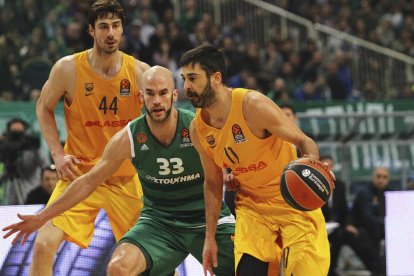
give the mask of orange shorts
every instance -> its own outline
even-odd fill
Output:
[[[271,263],[269,274],[275,275],[279,275],[279,265],[283,251],[285,258],[283,267],[285,275],[327,275],[330,263],[330,251],[324,218],[320,209],[309,212],[298,211],[288,206],[281,197],[254,198],[237,195],[235,243],[235,260],[236,268],[244,252],[266,262]]]
[[[64,232],[64,239],[74,243],[83,248],[87,248],[93,236],[95,220],[100,210],[104,209],[107,215],[113,231],[116,241],[120,240],[123,236],[137,221],[143,206],[142,199],[142,188],[136,173],[133,177],[117,176],[113,176],[102,184],[87,198],[82,202],[53,219],[53,224]],[[49,204],[62,194],[71,182],[59,181],[54,190],[48,203]]]

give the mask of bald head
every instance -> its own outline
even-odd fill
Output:
[[[386,188],[388,185],[390,180],[388,168],[379,166],[381,167],[379,167],[375,168],[373,176],[373,183],[376,188],[381,189],[381,190]]]
[[[173,109],[173,104],[177,99],[177,91],[174,87],[174,83],[173,76],[170,70],[160,66],[154,66],[145,71],[142,78],[142,96],[145,108],[152,122],[166,122],[170,115]]]
[[[152,83],[158,83],[158,84],[162,83],[166,84],[169,90],[173,90],[174,88],[174,81],[172,72],[168,69],[164,67],[160,66],[153,66],[144,72],[142,82],[142,87],[143,91],[145,91],[151,82]]]

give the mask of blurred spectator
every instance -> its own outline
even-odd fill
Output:
[[[58,180],[58,176],[56,171],[56,167],[53,165],[49,165],[44,167],[43,167],[41,171],[40,182],[39,186],[33,189],[28,195],[26,199],[25,204],[47,204],[48,201],[55,187]]]
[[[347,92],[345,86],[341,80],[338,73],[338,66],[336,61],[332,61],[327,64],[327,84],[330,90],[330,99],[335,100],[345,100],[347,97]]]
[[[296,124],[298,124],[298,120],[295,108],[292,105],[288,104],[280,104],[279,106],[280,108],[287,117],[289,119]]]
[[[281,78],[276,78],[273,82],[273,84],[271,88],[267,93],[267,96],[273,100],[274,101],[281,101],[286,102],[290,100],[290,97],[288,92],[286,88],[285,81]]]
[[[7,129],[0,138],[0,160],[4,165],[5,171],[0,184],[4,184],[8,185],[7,192],[7,204],[23,204],[24,200],[31,189],[38,183],[34,180],[38,178],[43,162],[39,152],[40,144],[39,138],[30,134],[28,130],[29,124],[25,121],[19,118],[14,118],[7,122]]]
[[[300,88],[300,83],[299,76],[295,75],[294,72],[292,64],[289,62],[284,62],[282,66],[279,76],[284,79],[286,88],[290,96],[293,98],[295,90],[299,88]]]
[[[149,8],[145,8],[140,11],[140,14],[139,19],[141,23],[140,26],[140,39],[146,48],[147,47],[149,46],[149,41],[150,37],[154,34],[155,30],[155,26],[157,22],[154,18],[152,23],[151,18],[151,11]]]
[[[269,41],[261,55],[261,70],[267,74],[269,79],[270,80],[274,79],[278,74],[282,65],[283,61],[283,59],[281,55],[278,51],[276,45],[274,41]]]
[[[363,247],[371,249],[369,251],[365,249],[366,254],[357,254],[361,259],[369,270],[373,271],[375,275],[385,275],[385,259],[382,245],[385,238],[385,227],[384,223],[385,215],[385,197],[384,193],[389,190],[389,186],[390,178],[388,169],[384,167],[376,167],[373,174],[371,184],[364,188],[360,189],[356,195],[353,205],[352,212],[352,219],[359,232],[359,244],[362,248],[361,242],[365,244]]]
[[[189,39],[186,33],[182,32],[182,31],[176,23],[170,23],[167,27],[168,39],[170,50],[170,54],[173,60],[173,61],[177,63],[182,54],[188,50],[193,48],[194,46],[190,40]]]
[[[171,0],[152,0],[151,3],[152,10],[157,14],[158,19],[162,19],[164,16],[166,11],[169,10],[173,10],[173,5],[171,2]]]
[[[313,101],[318,101],[323,99],[323,98],[320,91],[316,89],[315,83],[314,83],[310,81],[305,81],[302,86],[298,88],[295,92],[294,97],[295,100],[300,102]]]
[[[242,56],[238,50],[231,36],[225,36],[223,39],[222,44],[222,48],[225,55],[226,61],[227,73],[229,77],[231,77],[236,75],[242,70],[243,64],[242,66],[243,62]],[[239,87],[241,86],[236,86]]]
[[[127,30],[125,38],[125,47],[121,49],[138,59],[148,63],[152,61],[151,52],[147,46],[142,42],[141,38],[141,29],[142,23],[139,19],[135,19],[127,26]]]
[[[176,60],[183,52],[198,44],[207,43],[224,47],[229,78],[240,73],[242,67],[249,66],[259,87],[265,91],[271,90],[275,78],[282,78],[290,97],[307,81],[313,82],[317,91],[321,91],[323,100],[337,100],[372,99],[371,94],[361,95],[353,95],[354,91],[350,67],[351,62],[364,55],[356,67],[359,72],[366,71],[372,72],[376,76],[375,81],[377,98],[383,91],[385,77],[379,76],[385,66],[379,57],[364,54],[357,48],[346,40],[329,35],[326,40],[321,40],[327,46],[319,49],[317,41],[302,35],[301,30],[293,26],[288,26],[288,38],[282,31],[281,26],[273,26],[264,32],[263,36],[269,39],[259,46],[256,35],[249,26],[253,21],[260,23],[265,14],[258,9],[244,12],[232,11],[237,1],[220,2],[220,7],[231,12],[224,17],[234,14],[233,20],[222,28],[216,24],[218,19],[212,17],[210,1],[193,0],[173,1],[181,5],[174,7],[171,0],[122,0],[126,13],[124,45],[126,52],[151,64],[169,65],[170,70],[176,70]],[[93,43],[86,31],[87,27],[85,10],[90,1],[77,0],[63,1],[21,0],[17,1],[5,1],[0,9],[0,99],[29,100],[31,88],[37,89],[25,71],[28,59],[44,57],[51,64],[67,54],[90,47]],[[412,11],[413,5],[405,1],[311,1],[306,3],[296,0],[289,1],[273,1],[274,4],[312,20],[351,34],[374,43],[389,47],[406,54],[414,56],[414,15]],[[366,79],[357,79],[358,90],[362,92]],[[322,83],[326,83],[330,90],[330,97],[326,97]],[[397,84],[407,82],[406,77],[400,75],[401,81],[395,80]],[[401,90],[389,94],[400,96]],[[180,9],[175,12],[180,16],[175,19],[174,8]],[[335,58],[335,66],[331,61]],[[46,70],[42,67],[39,72]]]
[[[322,209],[323,214],[327,223],[338,223],[338,225],[328,237],[331,247],[331,262],[328,276],[339,275],[336,271],[339,254],[342,247],[347,241],[346,235],[354,236],[358,235],[358,231],[352,223],[351,225],[350,213],[348,207],[348,203],[346,194],[346,184],[337,176],[334,183],[335,187],[332,195]],[[321,155],[320,161],[328,165],[330,170],[334,172],[334,165],[335,165],[333,157],[329,155]],[[352,244],[349,245],[353,248]]]
[[[34,89],[41,89],[48,78],[52,65],[49,59],[42,57],[34,57],[29,59],[28,59],[23,63],[22,68],[22,92],[20,100],[30,100],[30,92]]]
[[[189,33],[193,32],[193,29],[196,24],[201,20],[201,14],[197,7],[197,1],[195,0],[185,0],[184,3],[184,10],[181,14],[178,20],[178,24],[184,32]]]

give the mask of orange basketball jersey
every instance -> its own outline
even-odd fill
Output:
[[[243,98],[249,90],[238,88],[232,90],[232,101],[230,113],[225,124],[221,130],[216,129],[206,124],[201,117],[200,110],[197,110],[195,121],[195,128],[201,141],[201,145],[209,155],[213,158],[218,166],[230,168],[235,174],[237,179],[240,183],[240,191],[251,196],[271,196],[280,195],[279,181],[284,167],[292,160],[296,158],[295,148],[289,143],[273,135],[265,139],[261,139],[255,136],[250,130],[243,116],[242,107]]]
[[[88,166],[92,166],[98,161],[102,154],[105,146],[111,137],[125,126],[132,120],[141,114],[141,109],[142,105],[139,98],[136,76],[136,70],[137,66],[133,57],[123,53],[122,67],[118,74],[110,79],[102,79],[97,73],[93,71],[88,61],[87,52],[86,51],[75,54],[76,72],[76,92],[72,103],[69,107],[65,102],[64,108],[65,112],[65,120],[68,135],[65,146],[65,152],[73,155],[82,160],[82,164]],[[131,176],[136,173],[130,161],[126,160],[114,175],[123,176]]]

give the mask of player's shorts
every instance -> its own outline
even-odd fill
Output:
[[[142,188],[136,173],[133,177],[129,176],[113,176],[102,184],[88,197],[83,201],[77,205],[53,219],[53,224],[64,232],[64,239],[74,243],[82,248],[86,248],[89,244],[93,236],[95,220],[100,210],[104,209],[107,215],[113,231],[116,241],[120,240],[127,231],[137,222],[143,205],[142,200]],[[48,203],[49,204],[62,194],[70,183],[59,180],[54,190]]]
[[[271,267],[274,272],[279,266],[274,264],[275,260],[279,264],[283,251],[284,257],[284,264],[283,262],[284,275],[327,275],[330,262],[330,251],[324,218],[320,209],[314,211],[306,212],[298,211],[289,207],[281,197],[251,198],[239,194],[237,196],[236,219],[235,248],[235,257],[236,267],[244,252],[249,254],[263,261],[272,263]]]
[[[181,264],[190,253],[202,264],[202,254],[205,236],[205,227],[188,229],[180,227],[175,227],[170,224],[163,223],[156,218],[152,219],[145,217],[141,217],[138,222],[125,236],[119,243],[128,243],[133,244],[139,247],[146,259],[146,271],[141,275],[167,275]],[[229,276],[234,275],[234,244],[233,240],[234,230],[234,224],[220,224],[217,229],[216,239],[218,246],[218,267],[214,269],[215,275]]]

